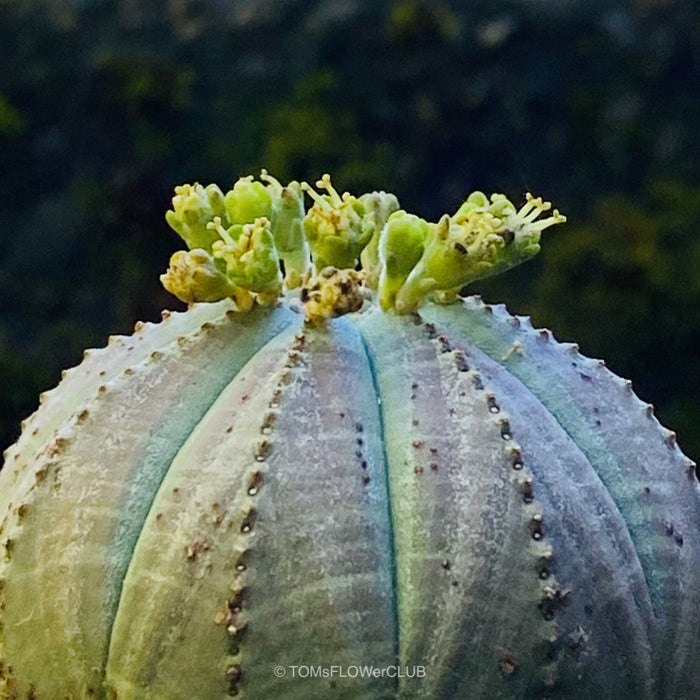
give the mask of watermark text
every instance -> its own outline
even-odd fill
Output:
[[[385,666],[363,665],[300,665],[276,665],[273,670],[274,675],[279,678],[302,679],[316,678],[320,679],[345,678],[353,679],[362,678],[387,678],[400,679],[404,678],[413,679],[426,678],[426,666],[392,665]]]

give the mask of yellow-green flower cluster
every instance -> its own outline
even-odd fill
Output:
[[[221,236],[212,246],[214,259],[224,261],[226,274],[233,284],[253,292],[276,298],[281,290],[282,282],[280,263],[269,219],[264,217],[258,218],[252,223],[242,225],[235,224],[225,230],[217,216],[209,226]]]
[[[306,183],[292,182],[285,186],[263,170],[258,181],[251,176],[240,178],[225,195],[216,185],[183,185],[175,189],[172,209],[165,218],[191,249],[174,253],[169,269],[161,278],[165,287],[185,302],[208,302],[232,296],[241,310],[249,309],[255,301],[270,305],[285,291],[303,286],[302,299],[308,303],[330,284],[318,280],[339,280],[331,270],[352,270],[366,291],[353,296],[353,305],[374,289],[382,309],[409,314],[428,296],[444,301],[453,297],[462,286],[517,265],[538,253],[541,231],[566,219],[555,209],[547,216],[552,204],[527,194],[525,204],[518,210],[505,195],[473,192],[452,216],[446,214],[434,224],[400,209],[395,195],[377,191],[356,197],[346,192],[340,195],[326,173],[316,184],[321,194]],[[304,192],[313,200],[312,207],[305,213]]]
[[[212,244],[217,238],[216,234],[208,229],[208,223],[212,221],[215,216],[226,216],[223,194],[217,185],[213,184],[204,187],[197,182],[193,185],[187,184],[175,187],[175,195],[172,200],[173,210],[166,211],[166,221],[182,238],[190,249],[200,248],[210,249]]]
[[[399,207],[395,196],[377,192],[364,195],[358,198],[346,192],[341,196],[332,185],[329,174],[324,174],[316,184],[316,188],[326,190],[327,194],[322,195],[318,193],[307,183],[302,183],[302,187],[315,202],[304,219],[304,228],[311,250],[316,269],[320,271],[325,267],[332,266],[340,269],[356,267],[363,250],[381,230],[387,215]]]
[[[528,193],[526,204],[518,210],[503,194],[493,194],[490,198],[480,192],[473,192],[453,216],[445,215],[436,223],[427,224],[421,220],[407,219],[405,212],[398,212],[390,216],[379,243],[386,272],[380,281],[379,296],[383,306],[394,306],[400,314],[414,310],[423,298],[433,292],[452,292],[476,280],[499,273],[536,255],[540,249],[539,243],[541,231],[552,225],[563,222],[567,219],[555,209],[549,217],[537,220],[539,216],[551,209],[551,204]],[[398,255],[405,263],[390,275],[390,259]],[[415,262],[407,274],[408,256]],[[406,230],[401,236],[396,234],[402,229]]]
[[[225,195],[216,185],[183,185],[176,188],[172,209],[166,213],[166,220],[188,245],[190,251],[179,251],[171,258],[169,270],[160,278],[165,287],[183,301],[191,302],[215,301],[233,296],[241,309],[249,309],[254,300],[269,304],[282,291],[281,260],[285,264],[287,288],[299,286],[309,271],[310,261],[308,245],[303,233],[304,203],[300,184],[293,181],[286,187],[263,171],[259,182],[251,176],[240,178]]]

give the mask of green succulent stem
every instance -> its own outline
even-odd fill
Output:
[[[365,216],[370,219],[373,230],[372,237],[360,254],[360,260],[365,273],[367,286],[373,289],[377,288],[382,269],[379,251],[379,243],[382,231],[386,223],[392,214],[399,210],[399,203],[395,195],[381,191],[377,191],[360,196],[359,200],[365,208]]]
[[[266,170],[262,170],[260,178],[268,183],[268,189],[273,193],[271,211],[271,225],[276,247],[280,258],[285,266],[285,280],[288,288],[293,289],[300,286],[309,273],[311,265],[310,251],[308,242],[305,235],[303,222],[305,211],[302,187],[297,181],[292,181],[284,188],[276,178],[269,175]]]
[[[176,188],[172,209],[166,213],[166,221],[182,237],[190,250],[173,254],[168,271],[160,277],[166,289],[185,302],[213,302],[232,296],[240,310],[249,310],[254,304],[271,305],[285,292],[300,288],[309,318],[332,317],[356,308],[359,299],[375,297],[383,310],[404,314],[414,312],[427,297],[444,304],[456,300],[458,290],[474,281],[500,273],[533,257],[539,251],[541,231],[567,219],[556,210],[551,210],[551,203],[527,193],[525,204],[518,210],[505,195],[472,192],[453,215],[444,214],[435,224],[401,209],[395,195],[381,191],[355,196],[345,191],[341,196],[325,173],[314,186],[293,180],[286,186],[263,170],[258,181],[253,176],[241,177],[225,195],[216,185],[183,185]],[[335,299],[338,280],[353,284],[352,303]],[[311,208],[305,210],[304,193],[312,200]]]

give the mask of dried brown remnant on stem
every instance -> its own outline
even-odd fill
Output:
[[[307,319],[312,322],[340,316],[360,310],[366,298],[363,286],[363,274],[353,269],[339,269],[332,267],[326,267],[302,289],[301,297]]]

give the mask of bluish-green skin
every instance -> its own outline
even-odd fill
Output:
[[[0,475],[2,531],[0,655],[4,680],[0,697],[157,699],[274,698],[527,698],[694,699],[700,696],[700,497],[692,465],[622,380],[529,324],[471,298],[451,306],[422,305],[419,316],[383,313],[374,307],[311,327],[287,306],[226,315],[227,304],[203,305],[144,328],[87,358],[82,369],[71,371],[30,420]],[[392,668],[397,664],[411,677],[348,677],[350,667]],[[292,666],[324,667],[331,677],[299,677]]]

